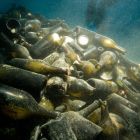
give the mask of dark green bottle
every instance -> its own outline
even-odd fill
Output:
[[[0,82],[17,88],[27,91],[32,94],[32,96],[36,98],[37,96],[37,99],[40,95],[40,92],[44,87],[46,83],[47,78],[44,75],[29,71],[25,70],[12,66],[4,64],[1,64],[0,67]]]
[[[1,36],[6,46],[5,47],[10,55],[11,57],[24,58],[28,59],[32,59],[32,57],[31,57],[29,52],[28,49],[23,46],[19,44],[14,44],[14,42],[13,42],[3,33],[1,33]]]
[[[58,114],[54,112],[50,112],[46,110],[40,106],[38,104],[32,96],[28,93],[22,90],[17,89],[3,84],[0,84],[0,112],[7,117],[8,117],[15,120],[25,119],[29,117],[40,117],[51,118],[55,118],[57,115]]]

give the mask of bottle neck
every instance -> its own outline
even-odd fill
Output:
[[[79,114],[83,116],[84,117],[86,117],[90,114],[95,110],[101,106],[102,102],[103,101],[97,100],[94,101],[94,102],[85,108],[79,111]]]
[[[37,115],[35,116],[42,117],[48,119],[56,119],[54,118],[58,117],[59,113],[54,111],[48,111],[42,107],[40,105],[39,108],[38,112],[34,113]]]

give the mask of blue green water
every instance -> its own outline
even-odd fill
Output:
[[[102,34],[106,35],[110,37],[118,43],[118,44],[126,49],[128,53],[127,54],[131,59],[139,63],[140,63],[140,8],[140,0],[17,0],[4,0],[6,1],[1,1],[0,8],[0,12],[2,13],[12,6],[12,4],[21,5],[25,6],[33,12],[38,13],[44,15],[48,18],[59,18],[64,19],[67,23],[73,27],[78,25],[83,26]]]

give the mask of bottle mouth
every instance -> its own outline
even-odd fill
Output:
[[[98,51],[101,52],[105,51],[104,50],[104,48],[102,47],[98,47]]]
[[[6,23],[6,25],[7,29],[11,31],[11,33],[17,33],[21,26],[20,22],[18,20],[14,19],[9,19]]]
[[[76,72],[78,73],[78,77],[82,79],[84,77],[84,73],[81,71]]]
[[[87,48],[86,47],[89,43],[89,39],[87,35],[79,35],[77,39],[78,44],[82,46],[83,48]]]

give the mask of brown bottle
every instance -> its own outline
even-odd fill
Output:
[[[106,112],[106,108],[105,106],[107,105],[103,104],[102,105],[90,114],[87,118],[88,119],[94,123],[100,125],[98,126],[102,126],[103,130],[103,134],[102,134],[103,136],[102,137],[110,138],[112,134],[112,138],[114,134],[116,137],[116,131],[119,135],[119,138],[121,138],[120,135],[122,133],[126,130],[127,125],[124,119],[118,115],[113,113]]]
[[[44,109],[40,106],[38,104],[32,96],[28,93],[24,91],[20,90],[17,89],[6,85],[0,84],[0,112],[7,117],[8,117],[15,120],[25,119],[29,117],[40,117],[51,118],[55,118],[57,115],[58,114],[54,112],[50,112]]]
[[[70,63],[72,64],[74,61],[79,59],[78,56],[78,55],[73,49],[70,45],[71,44],[65,43],[65,42],[64,40],[60,48],[65,54],[67,58],[68,58]]]
[[[103,52],[100,56],[99,63],[98,63],[101,68],[104,67],[108,69],[112,69],[114,65],[114,63],[115,65],[117,61],[117,57],[115,53],[111,51],[107,51]]]
[[[88,78],[94,76],[98,70],[95,66],[94,64],[89,61],[75,61],[74,64],[77,68],[78,70],[83,71],[85,77]]]
[[[116,42],[109,38],[98,34],[95,36],[95,44],[102,46],[107,49],[113,49],[119,51],[117,52],[125,53],[126,52],[124,48],[122,48],[116,44]]]
[[[128,126],[132,126],[132,129],[136,127],[137,123],[139,123],[139,118],[138,113],[137,113],[133,110],[123,104],[119,102],[115,102],[111,99],[113,98],[108,97],[107,101],[109,105],[109,110],[114,113],[121,116],[125,121],[128,121],[126,122],[130,125]]]
[[[39,104],[39,105],[45,109],[45,110],[52,111],[54,110],[54,106],[52,102],[47,98],[44,96],[42,96],[40,101]]]
[[[105,105],[101,106],[101,121],[99,125],[100,126],[102,127],[103,131],[103,133],[101,135],[101,139],[104,138],[102,139],[109,140],[107,139],[118,140],[119,138],[119,136],[117,128],[113,123],[109,114],[108,108],[107,104],[103,104]]]
[[[109,113],[109,115],[113,124],[115,125],[119,134],[122,134],[120,133],[124,134],[122,133],[127,129],[127,124],[124,119],[120,116],[116,114],[112,113]]]
[[[67,94],[72,96],[75,97],[83,97],[88,95],[89,96],[93,95],[94,88],[88,84],[85,80],[76,78],[77,77],[68,76],[66,77],[68,86],[67,89]]]
[[[46,75],[49,74],[67,74],[67,70],[66,70],[62,68],[56,67],[49,65],[42,60],[36,59],[31,59],[33,60],[25,59],[15,58],[10,61],[10,65],[11,65],[27,70],[42,74]]]
[[[89,115],[88,115],[87,119],[91,121],[96,124],[99,124],[101,121],[101,107],[98,108]]]
[[[118,87],[116,83],[112,81],[101,80],[99,79],[91,78],[86,81],[98,91],[103,91],[108,93],[117,92],[118,91]]]

